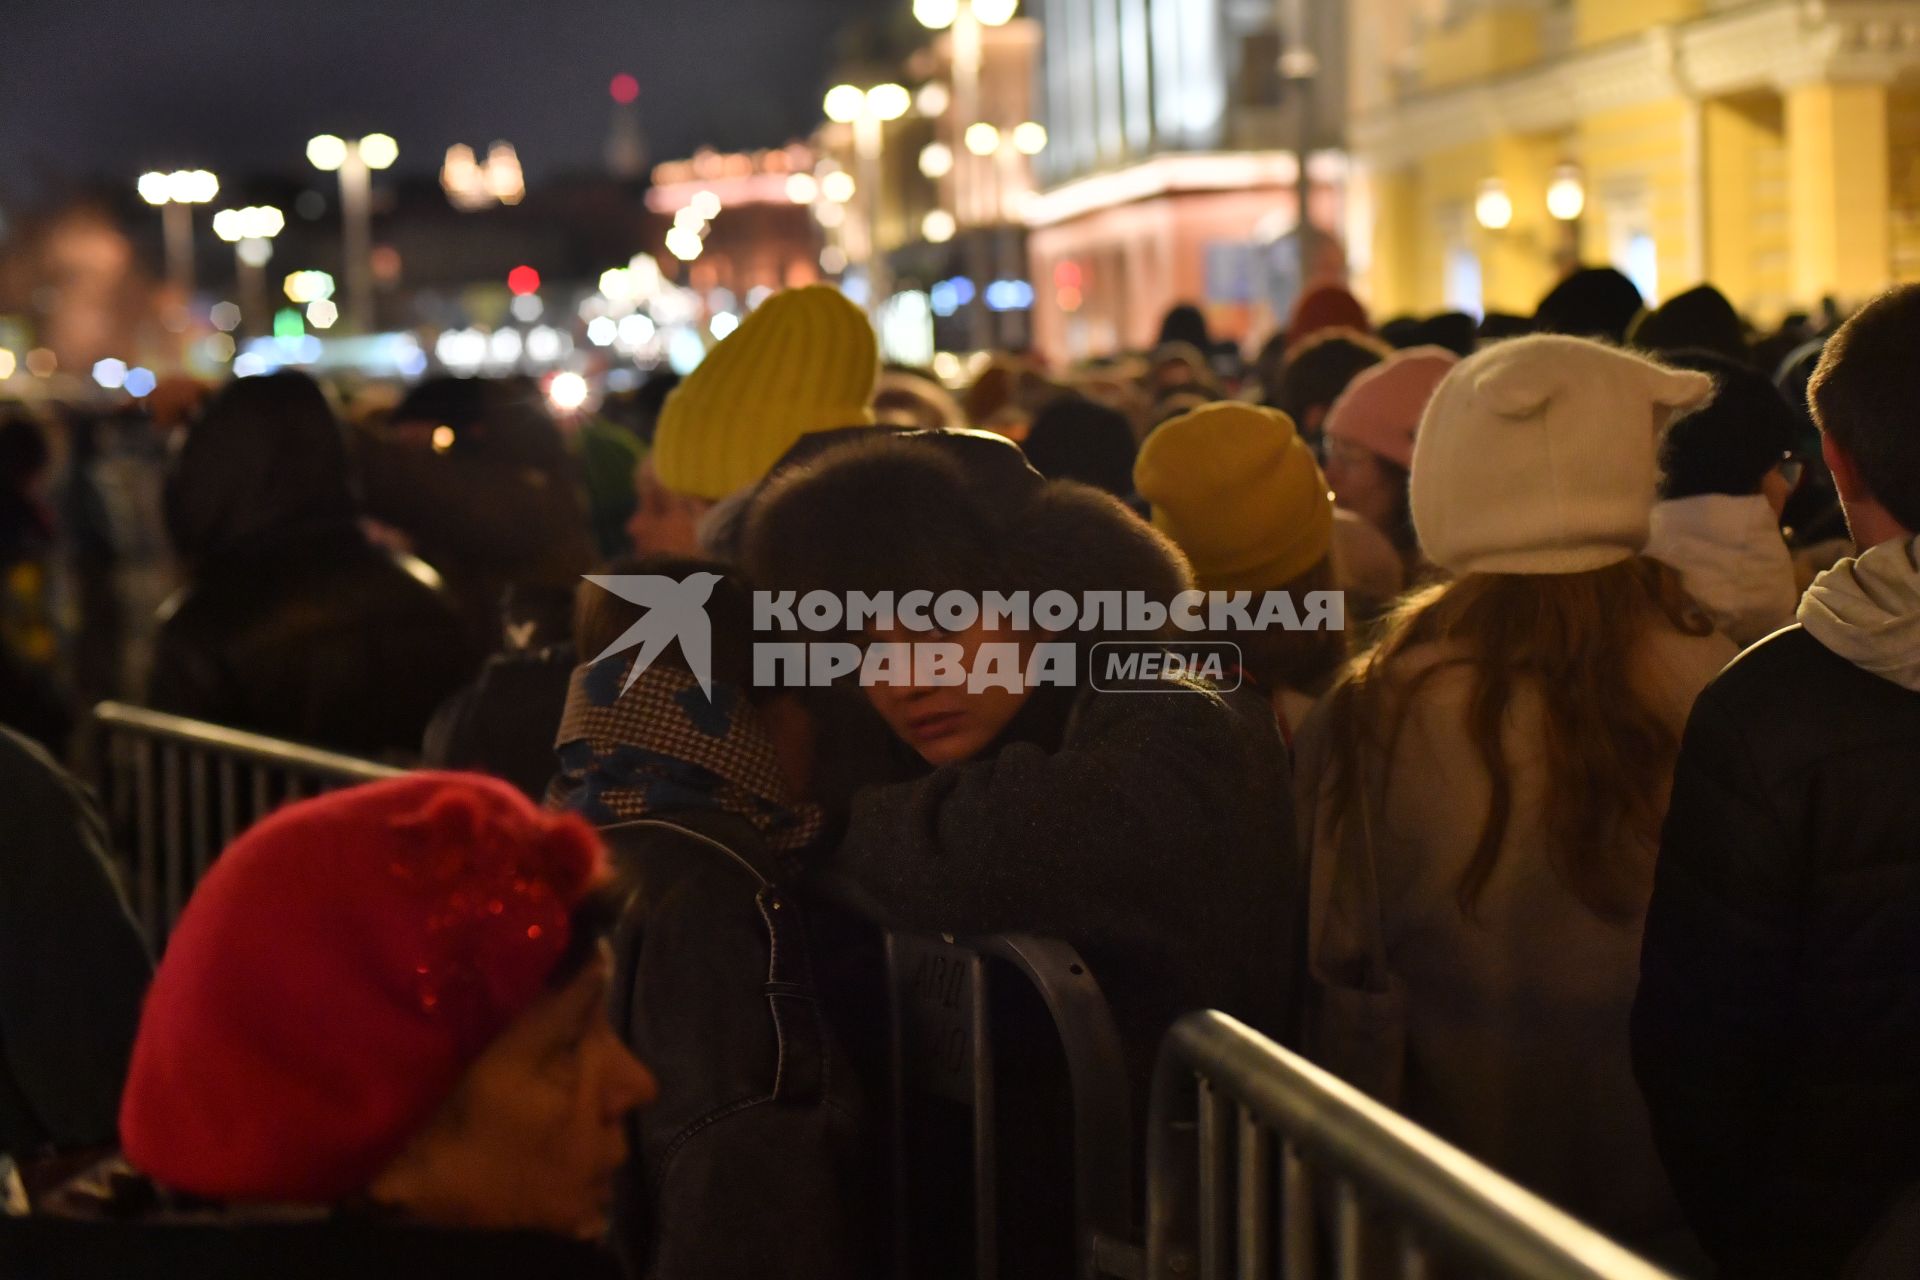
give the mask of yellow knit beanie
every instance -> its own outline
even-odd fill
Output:
[[[1146,438],[1134,472],[1136,491],[1152,504],[1152,520],[1186,552],[1200,585],[1209,591],[1273,590],[1300,577],[1330,554],[1334,510],[1326,481],[1314,457],[1285,413],[1241,403],[1214,403],[1167,422]]]
[[[826,285],[778,293],[750,314],[668,398],[660,416],[651,457],[656,475],[667,489],[713,501],[758,482],[800,437],[813,431],[874,423],[872,401],[879,369],[875,334],[863,313],[837,290]]]

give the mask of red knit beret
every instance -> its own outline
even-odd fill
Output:
[[[245,833],[214,863],[173,932],[144,1007],[120,1114],[126,1157],[166,1187],[224,1201],[331,1203],[365,1189],[427,1123],[471,1063],[541,992],[569,942],[571,913],[602,874],[604,854],[594,830],[574,816],[544,813],[506,783],[473,775],[421,773],[346,790],[284,808]]]

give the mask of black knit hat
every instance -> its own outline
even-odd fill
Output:
[[[1663,439],[1659,458],[1661,474],[1660,497],[1667,500],[1711,494],[1745,496],[1758,493],[1762,479],[1795,447],[1796,423],[1791,407],[1772,382],[1749,367],[1713,352],[1689,351],[1669,354],[1669,364],[1710,374],[1717,382],[1716,396],[1706,405],[1673,421]]]
[[[1635,285],[1620,271],[1610,268],[1585,268],[1571,274],[1545,297],[1536,312],[1535,323],[1540,332],[1601,339],[1620,344],[1646,303]]]
[[[1076,480],[1124,499],[1133,493],[1132,474],[1137,447],[1131,425],[1123,413],[1081,396],[1071,395],[1056,400],[1038,412],[1022,445],[1029,462],[1047,479]]]
[[[1629,333],[1629,344],[1656,356],[1690,350],[1710,351],[1742,364],[1750,362],[1750,349],[1744,323],[1725,295],[1711,285],[1701,285],[1673,297],[1657,309],[1640,317]]]

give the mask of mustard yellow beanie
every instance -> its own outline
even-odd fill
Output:
[[[759,481],[800,437],[813,431],[874,423],[872,401],[878,374],[877,339],[864,314],[835,288],[814,286],[776,294],[749,315],[668,398],[660,416],[651,457],[657,477],[668,490],[714,501]]]
[[[1200,585],[1209,591],[1272,590],[1298,578],[1330,554],[1334,512],[1325,477],[1289,417],[1278,411],[1240,403],[1214,403],[1167,422],[1148,437],[1139,454],[1134,473],[1136,491],[1152,504],[1152,522],[1186,552]]]

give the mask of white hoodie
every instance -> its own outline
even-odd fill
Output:
[[[1878,544],[1854,559],[1845,560],[1816,578],[1801,604],[1798,618],[1808,633],[1829,650],[1857,666],[1912,691],[1920,692],[1920,564],[1915,561],[1920,539],[1903,539]]]
[[[1652,509],[1651,537],[1644,553],[1678,570],[1685,587],[1723,633],[1743,649],[1793,622],[1798,596],[1794,566],[1771,505],[1763,495],[1740,496],[1708,494],[1661,502]]]

